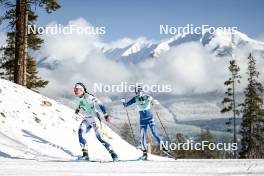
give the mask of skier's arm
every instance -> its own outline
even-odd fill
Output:
[[[150,101],[151,99],[151,104],[154,105],[158,105],[159,103],[160,102],[152,97],[151,97]]]
[[[159,103],[159,101],[150,96],[149,95],[149,100],[150,100],[152,105],[158,105]]]
[[[104,117],[107,122],[110,122],[111,121],[111,117],[106,111],[106,109],[104,105],[99,99],[94,97],[93,101],[94,101],[96,105],[98,105],[100,109],[103,113]]]
[[[136,98],[134,96],[133,98],[128,101],[129,102],[122,101],[122,102],[124,106],[125,107],[129,106],[135,103],[136,102]]]
[[[98,98],[94,98],[93,101],[94,101],[96,105],[98,105],[100,109],[103,113],[105,115],[107,115],[106,109],[104,105]]]

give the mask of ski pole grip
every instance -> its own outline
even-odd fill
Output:
[[[125,97],[124,99],[123,97],[121,100],[122,103],[125,103],[126,101]]]

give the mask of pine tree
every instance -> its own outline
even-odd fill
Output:
[[[10,81],[13,81],[14,79],[14,68],[15,62],[14,58],[15,58],[14,54],[15,48],[14,34],[13,32],[9,32],[8,34],[7,32],[7,46],[0,48],[0,52],[3,52],[0,65],[1,70],[0,74],[1,78],[6,79]]]
[[[42,7],[46,10],[47,13],[57,10],[61,6],[54,0],[35,0],[31,1],[27,0],[16,0],[16,2],[9,0],[1,0],[0,3],[4,5],[7,9],[3,17],[2,15],[1,21],[4,20],[8,21],[10,31],[7,34],[7,46],[1,49],[4,52],[0,67],[6,71],[0,75],[7,79],[13,78],[14,82],[23,85],[37,88],[38,86],[42,87],[46,85],[47,81],[42,80],[38,77],[38,81],[32,80],[27,80],[27,78],[36,78],[36,75],[29,76],[30,72],[35,74],[38,72],[32,72],[35,68],[31,68],[31,71],[26,70],[31,66],[36,66],[35,61],[31,56],[31,52],[39,50],[43,41],[39,36],[39,34],[27,33],[27,25],[35,25],[38,15],[31,9],[35,9],[37,6]],[[27,62],[31,62],[30,66],[27,66]],[[32,85],[35,81],[36,85]]]
[[[255,134],[257,149],[256,154],[257,152],[257,158],[264,158],[264,116],[264,112],[261,113],[263,114],[257,117],[256,126]]]
[[[27,57],[27,83],[26,87],[30,89],[43,88],[48,84],[48,81],[43,80],[39,77],[38,76],[37,77],[38,73],[35,60],[31,57]]]
[[[248,59],[248,71],[247,73],[249,77],[248,80],[248,85],[245,91],[245,99],[242,105],[243,109],[243,114],[241,128],[241,133],[242,137],[241,144],[242,148],[240,154],[240,158],[264,158],[263,151],[263,147],[264,143],[263,138],[264,135],[263,130],[263,115],[264,117],[263,108],[263,100],[262,98],[263,88],[262,84],[258,81],[259,73],[256,69],[256,61],[250,52]]]
[[[230,127],[233,120],[233,142],[236,143],[237,143],[236,131],[236,120],[237,114],[238,116],[240,112],[238,109],[238,103],[237,103],[235,95],[236,95],[236,85],[240,83],[240,79],[241,77],[239,74],[240,69],[238,65],[236,64],[235,60],[230,60],[229,70],[230,74],[230,78],[226,81],[225,80],[224,84],[227,88],[226,93],[225,91],[225,96],[222,102],[223,106],[224,106],[222,110],[221,109],[221,113],[228,113],[232,112],[232,118],[229,118],[229,121],[225,123],[228,125],[228,131],[232,132],[231,131]],[[237,158],[237,154],[235,150],[234,153],[234,158]]]
[[[176,144],[178,144],[178,146],[177,150],[174,151],[175,156],[177,156],[177,158],[185,158],[187,157],[187,153],[192,151],[186,151],[181,148],[180,148],[179,144],[187,143],[186,142],[187,140],[186,139],[182,133],[177,133],[176,136]]]
[[[204,147],[204,150],[202,150],[198,151],[199,155],[200,155],[199,158],[212,159],[218,158],[218,153],[217,149],[211,150],[210,147]],[[210,129],[203,130],[202,128],[201,134],[199,138],[199,142],[208,141],[207,145],[208,144],[213,143],[215,144],[214,140],[213,142],[213,137],[210,131],[208,130]]]

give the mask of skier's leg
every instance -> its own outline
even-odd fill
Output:
[[[147,143],[146,139],[147,135],[147,124],[143,123],[141,123],[140,126],[140,136],[141,140],[140,138],[141,146],[141,147],[143,151],[146,150],[147,150]]]
[[[111,146],[105,136],[106,135],[102,133],[102,132],[98,130],[96,131],[95,132],[96,136],[98,140],[102,143],[107,150],[110,150],[111,148]]]
[[[142,155],[141,159],[146,160],[147,160],[147,143],[146,139],[147,135],[147,123],[144,122],[140,122],[140,133],[141,141],[140,139],[141,145],[141,146],[143,153],[143,157]]]
[[[159,145],[161,143],[161,139],[158,133],[157,126],[154,119],[152,118],[149,123],[150,128],[153,135],[156,140],[156,141]]]
[[[168,150],[163,144],[161,147],[161,142],[162,142],[160,137],[158,133],[157,126],[154,119],[151,119],[149,123],[150,128],[154,137],[156,140],[156,141],[160,146],[161,150],[163,150],[166,154],[170,154],[169,148]]]
[[[85,136],[88,131],[89,131],[91,127],[87,124],[87,121],[83,120],[78,130],[78,136],[80,145],[82,149],[83,154],[82,158],[86,160],[89,160],[88,154],[88,150],[87,141]]]
[[[117,155],[114,151],[112,147],[107,139],[107,135],[103,133],[103,131],[101,127],[96,127],[98,128],[94,128],[97,139],[101,142],[108,151],[110,154],[113,160],[116,161],[118,160],[118,156]]]
[[[91,128],[92,127],[88,125],[86,121],[87,120],[83,120],[81,124],[80,125],[79,129],[78,130],[78,134],[79,142],[81,146],[82,147],[87,145],[87,141],[85,135],[86,137],[86,135],[89,131]]]

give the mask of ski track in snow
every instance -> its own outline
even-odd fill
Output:
[[[0,158],[0,170],[1,176],[24,175],[31,176],[35,175],[42,176],[84,176],[89,175],[103,176],[107,175],[112,176],[119,176],[134,175],[138,176],[143,175],[153,175],[157,176],[166,175],[211,175],[219,175],[223,176],[232,175],[240,176],[253,175],[257,175],[261,176],[264,175],[264,160],[194,160],[190,160],[164,161],[144,161],[112,162],[107,163],[91,162],[74,162],[62,161],[58,162],[52,161],[42,161],[18,159],[10,159]]]

